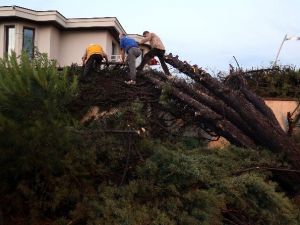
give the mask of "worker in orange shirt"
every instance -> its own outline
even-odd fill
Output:
[[[93,65],[96,61],[97,64],[100,64],[105,58],[106,63],[108,63],[108,59],[107,55],[104,51],[102,47],[98,44],[91,44],[89,45],[88,45],[82,58],[82,60],[84,68],[83,77],[86,77],[90,72],[93,67]]]

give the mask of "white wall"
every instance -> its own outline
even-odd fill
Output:
[[[0,22],[0,57],[2,57],[3,59],[5,48],[4,50],[5,46],[5,42],[4,38],[5,39],[4,24]]]
[[[114,43],[116,47],[115,51],[115,55],[120,55],[121,53],[121,51],[119,43],[111,34],[112,33],[107,32],[106,39],[107,46],[106,48],[106,52],[108,55],[109,60],[112,54],[112,43]]]
[[[36,29],[36,33],[35,40],[37,49],[38,47],[39,52],[43,53],[47,53],[49,57],[50,52],[50,48],[51,44],[50,39],[51,41],[51,27],[49,26],[39,26],[37,30]]]
[[[82,64],[82,60],[81,59],[84,53],[86,48],[89,44],[94,43],[100,44],[103,48],[106,53],[111,49],[111,40],[108,36],[108,31],[62,31],[60,41],[60,56],[59,61],[61,66],[65,66],[70,65],[73,63]]]
[[[59,30],[55,27],[51,25],[46,25],[48,26],[38,26],[36,30],[36,34],[35,41],[36,45],[38,48],[39,52],[48,54],[49,59],[52,59],[59,60],[60,56],[60,30]]]
[[[291,112],[292,113],[296,108],[298,104],[298,102],[293,100],[282,100],[270,99],[266,99],[265,102],[268,107],[271,108],[275,116],[282,128],[283,128],[286,132],[288,128],[287,119],[287,112]],[[298,113],[299,113],[299,109],[298,108]],[[295,113],[296,115],[297,113],[297,112]]]
[[[51,27],[50,43],[50,52],[49,57],[50,59],[54,59],[58,60],[60,59],[61,49],[61,45],[60,41],[61,37],[61,32],[55,27]]]

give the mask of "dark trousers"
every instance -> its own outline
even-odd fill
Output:
[[[140,70],[142,70],[146,64],[147,62],[148,64],[149,60],[156,56],[158,57],[164,72],[166,75],[170,75],[169,69],[168,68],[165,62],[164,58],[165,50],[158,49],[156,48],[152,48],[150,51],[145,54],[140,65],[135,69]]]
[[[84,68],[83,75],[83,76],[81,77],[86,78],[89,73],[90,75],[90,73],[94,67],[96,65],[100,65],[103,59],[102,55],[98,54],[94,54],[90,56],[86,63]]]

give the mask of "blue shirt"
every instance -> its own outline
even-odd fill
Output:
[[[123,49],[125,49],[125,52],[128,53],[128,50],[132,47],[138,47],[138,46],[137,42],[133,39],[126,36],[124,37],[122,37],[120,41],[120,47]]]

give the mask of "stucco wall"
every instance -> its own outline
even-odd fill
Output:
[[[1,43],[0,52],[0,57],[3,57],[5,52],[5,26],[15,26],[15,52],[18,54],[20,54],[22,49],[22,44],[23,38],[22,40],[23,27],[24,25],[30,27],[32,27],[32,24],[28,23],[22,23],[18,22],[11,20],[13,21],[5,21],[5,23],[0,23],[0,35],[1,35],[0,39]]]
[[[73,63],[77,63],[77,64],[81,65],[82,63],[81,59],[87,46],[88,45],[92,43],[97,43],[103,46],[104,50],[106,51],[108,50],[107,43],[112,40],[107,36],[108,32],[106,31],[63,31],[62,33],[61,31],[60,46],[60,56],[59,60],[61,66],[70,65]]]
[[[34,23],[21,21],[5,21],[5,23],[0,23],[0,57],[4,57],[5,47],[5,26],[11,25],[15,26],[15,30],[16,34],[15,39],[15,51],[17,55],[21,54],[23,42],[23,28],[25,27],[29,27],[34,29],[35,30],[34,45],[38,48],[40,52],[50,53],[50,41],[51,29],[53,29],[49,26],[39,26]]]
[[[45,53],[49,54],[48,55],[49,57],[50,51],[51,42],[50,44],[51,36],[51,27],[49,26],[40,26],[36,31],[36,35],[35,39],[36,43],[36,46],[40,52]]]
[[[270,99],[266,99],[265,102],[267,106],[271,108],[273,112],[281,126],[286,132],[287,130],[287,112],[293,112],[297,106],[297,101],[291,100],[282,100]]]
[[[116,48],[115,51],[116,56],[118,54],[120,54],[120,51],[119,44],[113,37],[109,32],[107,32],[106,37],[106,42],[107,46],[106,47],[106,52],[110,58],[111,54],[112,56],[112,43],[114,43]]]
[[[51,28],[50,41],[50,49],[49,58],[52,59],[60,59],[60,53],[61,55],[60,47],[61,49],[60,37],[61,37],[60,33],[61,33],[56,27],[52,26]]]
[[[4,57],[5,47],[5,26],[10,25],[14,25],[16,34],[15,43],[15,52],[19,55],[22,50],[23,34],[23,30],[24,26],[34,28],[35,30],[35,34],[34,45],[38,48],[40,52],[47,53],[50,59],[56,59],[60,66],[67,66],[76,63],[80,65],[82,64],[81,58],[87,45],[91,43],[99,43],[103,48],[110,58],[112,51],[112,42],[114,42],[116,46],[116,54],[120,54],[119,44],[108,31],[95,31],[87,30],[83,31],[73,30],[66,30],[62,31],[52,25],[38,25],[35,23],[19,21],[7,21],[4,23],[0,23],[0,57]]]
[[[4,36],[5,35],[4,32],[4,24],[0,22],[0,57],[3,57],[4,55],[4,50],[5,52],[4,47],[5,43]]]

